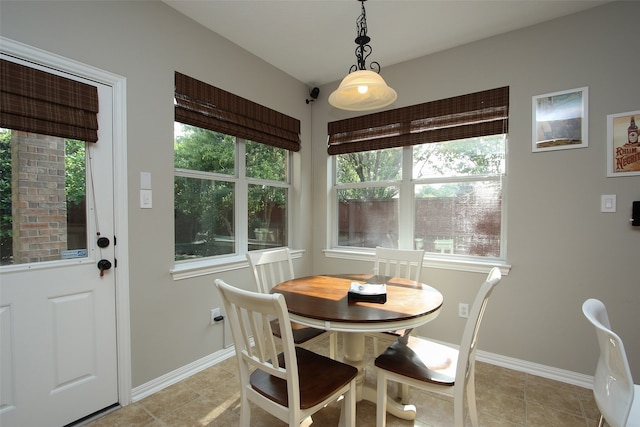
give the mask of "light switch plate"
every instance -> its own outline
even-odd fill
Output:
[[[147,172],[140,172],[140,189],[144,190],[148,190],[152,189],[151,184],[151,173]]]
[[[140,190],[140,208],[145,209],[151,209],[152,207],[152,190]]]
[[[616,195],[614,194],[612,195],[601,195],[601,212],[616,212]]]

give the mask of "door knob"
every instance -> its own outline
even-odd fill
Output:
[[[102,260],[98,261],[97,266],[100,271],[100,274],[101,278],[104,274],[104,271],[108,270],[112,267],[112,263],[109,260],[105,259],[100,259]]]

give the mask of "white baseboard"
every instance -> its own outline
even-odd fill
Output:
[[[165,388],[189,377],[201,371],[225,360],[235,355],[235,351],[233,345],[211,354],[173,371],[163,375],[153,380],[134,388],[131,394],[132,404],[159,391]]]
[[[593,383],[593,376],[573,372],[535,363],[478,350],[476,356],[476,360],[483,362],[526,373],[586,388],[592,389]]]
[[[593,377],[586,375],[526,361],[479,350],[476,357],[479,361],[530,374],[590,389],[592,389]],[[234,356],[234,346],[224,349],[198,360],[137,387],[132,390],[132,403],[138,401],[205,369]]]

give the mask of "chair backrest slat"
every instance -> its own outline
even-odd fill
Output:
[[[424,254],[424,250],[396,249],[386,248],[380,247],[376,247],[376,255],[374,267],[375,274],[402,278],[416,281],[420,281]]]

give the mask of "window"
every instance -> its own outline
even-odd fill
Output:
[[[289,245],[287,224],[290,192],[290,152],[299,150],[299,122],[288,117],[183,75],[176,73],[176,114],[174,148],[175,261],[180,261],[230,255],[242,255],[248,251]]]
[[[98,90],[96,86],[5,59],[0,60],[0,266],[45,262],[88,257],[87,193],[86,188],[88,157],[92,145],[98,141]]]
[[[336,226],[335,244],[340,247],[412,247],[434,253],[457,257],[504,258],[503,207],[502,198],[505,181],[505,158],[508,123],[508,87],[346,120],[329,124],[329,152],[334,155],[335,174],[334,195]]]
[[[88,257],[87,246],[86,188],[85,181],[86,163],[85,158],[90,146],[81,141],[15,130],[0,128],[0,266]]]

